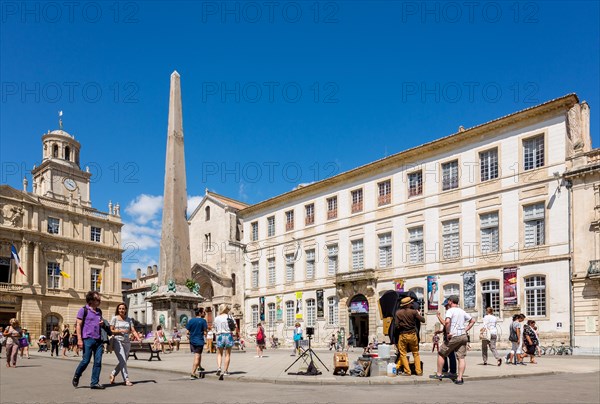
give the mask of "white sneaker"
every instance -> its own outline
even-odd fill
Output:
[[[221,368],[218,368],[216,374],[216,376],[220,376],[222,371],[221,372]]]

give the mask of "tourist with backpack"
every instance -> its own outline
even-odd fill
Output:
[[[257,354],[256,358],[262,358],[263,356],[263,351],[265,347],[265,332],[263,327],[261,323],[257,324],[256,344]]]
[[[525,365],[523,361],[523,328],[525,317],[526,316],[522,314],[518,314],[513,317],[513,321],[510,327],[509,340],[512,344],[512,346],[507,363],[507,365],[513,364],[513,360],[515,365]]]
[[[101,303],[101,298],[98,292],[91,291],[86,294],[86,305],[78,311],[77,315],[76,328],[78,337],[78,347],[83,350],[82,359],[75,372],[72,381],[73,387],[78,387],[80,378],[90,362],[93,354],[94,357],[90,389],[102,389],[106,388],[100,382],[100,377],[102,362],[102,357],[104,350],[101,331],[104,323],[102,316],[102,312],[99,307]]]

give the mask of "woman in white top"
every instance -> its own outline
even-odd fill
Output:
[[[484,365],[487,365],[488,353],[488,345],[492,352],[492,353],[497,361],[497,365],[501,367],[502,360],[496,349],[497,335],[497,317],[493,315],[493,310],[491,307],[487,307],[486,312],[487,313],[483,318],[483,326],[480,330],[480,337],[482,344],[482,354]]]
[[[121,372],[123,378],[126,386],[133,386],[128,377],[127,362],[131,345],[131,340],[130,335],[133,334],[134,339],[141,341],[141,338],[133,326],[133,320],[127,316],[128,308],[125,303],[120,303],[116,309],[115,314],[110,323],[110,327],[113,334],[112,342],[114,352],[117,357],[118,363],[111,373],[110,378],[110,384],[114,384],[116,375]]]
[[[216,340],[212,343],[216,343],[217,351],[217,365],[218,367],[216,375],[221,377],[229,375],[228,369],[230,364],[230,358],[231,350],[234,344],[232,332],[234,331],[229,327],[228,320],[230,308],[225,304],[219,304],[219,314],[214,320],[213,325],[216,335]],[[224,353],[224,371],[222,372],[223,355]]]

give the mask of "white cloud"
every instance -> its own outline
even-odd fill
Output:
[[[161,230],[159,227],[154,227],[138,225],[134,223],[125,222],[122,231],[122,244],[123,248],[128,249],[146,250],[147,249],[158,247],[160,242]]]
[[[187,205],[187,217],[189,218],[203,199],[203,196],[188,196]]]
[[[246,192],[246,185],[242,182],[240,182],[238,190],[238,197],[240,200],[244,201],[248,200],[248,195]]]
[[[137,223],[143,225],[156,218],[156,217],[162,209],[163,205],[163,196],[157,196],[141,194],[128,204],[125,210],[134,220]]]

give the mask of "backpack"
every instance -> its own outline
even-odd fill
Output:
[[[510,328],[509,341],[514,342],[518,342],[518,336],[513,324],[511,324]]]
[[[256,337],[256,340],[259,341],[264,339],[264,336],[262,328],[259,328],[259,330]]]
[[[229,328],[232,332],[236,330],[236,324],[232,317],[227,317],[227,323]]]

